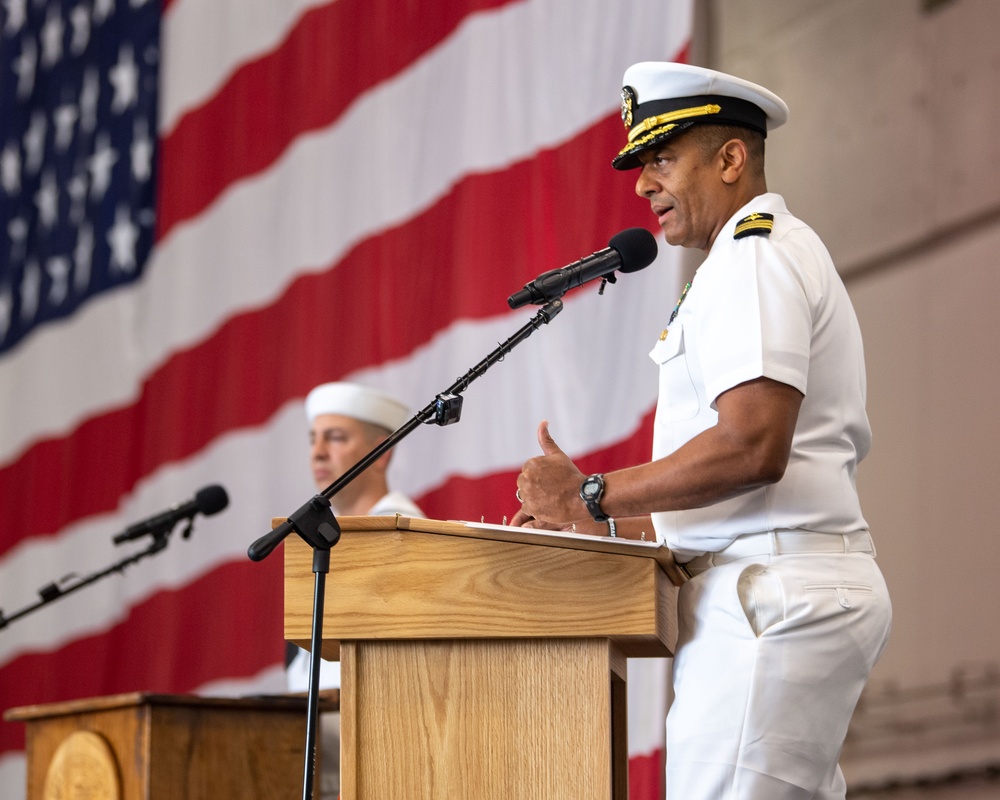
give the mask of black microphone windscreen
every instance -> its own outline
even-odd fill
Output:
[[[658,248],[655,238],[646,228],[634,227],[619,232],[610,239],[609,246],[618,252],[622,260],[622,265],[618,271],[622,273],[628,273],[640,270],[650,265],[656,259]]]
[[[195,496],[195,500],[201,512],[206,516],[215,514],[223,510],[228,506],[229,500],[226,490],[220,485],[210,485],[199,490]]]

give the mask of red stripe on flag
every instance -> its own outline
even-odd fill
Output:
[[[629,800],[662,800],[664,788],[664,754],[662,750],[656,750],[648,754],[630,756],[628,762],[629,784]]]
[[[495,473],[479,478],[454,477],[417,500],[421,508],[430,519],[456,519],[470,521],[484,521],[491,524],[501,524],[505,516],[510,519],[519,506],[515,498],[517,471]],[[609,447],[575,459],[577,466],[586,473],[605,472],[649,461],[654,412],[650,410],[643,418],[639,426],[627,439],[621,440]]]
[[[156,233],[159,239],[177,223],[197,215],[232,182],[267,168],[299,134],[329,126],[361,93],[412,64],[414,60],[441,42],[471,13],[504,5],[514,0],[465,0],[461,3],[374,3],[369,0],[341,0],[306,12],[284,42],[272,52],[239,68],[209,103],[188,113],[161,145],[162,168]],[[348,36],[345,31],[363,31],[365,36]],[[184,163],[184,170],[169,168]],[[407,125],[402,119],[391,124]],[[293,87],[309,87],[307,92]]]
[[[184,694],[223,675],[230,678],[251,677],[283,660],[283,558],[276,552],[272,558],[257,565],[245,560],[227,564],[176,591],[162,591],[132,609],[127,619],[105,632],[76,640],[53,652],[22,655],[0,669],[0,708],[5,709],[15,704],[33,705],[136,691]],[[0,751],[24,749],[23,728],[21,724],[0,723]]]
[[[298,278],[281,298],[266,308],[234,317],[206,342],[176,354],[145,381],[140,399],[133,405],[108,412],[82,423],[70,436],[40,442],[0,472],[0,507],[10,510],[0,520],[0,556],[25,535],[51,535],[76,519],[112,510],[137,481],[163,464],[188,458],[225,431],[262,424],[288,400],[303,396],[312,386],[369,365],[401,357],[455,321],[457,309],[463,318],[483,318],[506,311],[506,297],[540,272],[580,258],[579,241],[591,241],[597,250],[619,229],[652,222],[644,202],[627,200],[632,179],[595,160],[592,153],[612,153],[620,140],[619,126],[606,119],[564,146],[498,173],[468,177],[430,210],[395,229],[361,243],[331,270]],[[483,198],[489,198],[489,207],[526,221],[541,215],[544,208],[566,209],[564,225],[528,227],[523,238],[510,236],[507,228],[482,224]],[[363,299],[376,286],[380,304],[395,311],[387,320],[373,314]],[[579,203],[579,197],[624,197],[621,203]],[[24,496],[49,496],[45,504],[20,503]],[[570,176],[563,182],[551,181],[553,173]],[[246,353],[253,353],[252,369],[248,368]],[[170,438],[157,435],[161,430],[172,430]],[[109,459],[108,452],[128,455]],[[50,498],[53,485],[61,490]]]

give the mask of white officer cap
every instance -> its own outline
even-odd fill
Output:
[[[305,403],[306,414],[310,424],[321,414],[336,414],[349,417],[381,427],[390,431],[394,431],[403,425],[411,415],[409,409],[402,403],[387,393],[357,384],[342,382],[321,384],[308,393]]]
[[[628,135],[628,142],[611,163],[616,169],[625,170],[641,166],[637,153],[650,149],[698,124],[731,125],[753,129],[766,136],[769,131],[787,122],[788,108],[782,99],[764,87],[730,75],[701,67],[669,62],[640,62],[628,68],[623,77],[621,117]]]

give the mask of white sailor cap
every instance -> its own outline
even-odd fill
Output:
[[[616,169],[625,170],[641,166],[637,153],[654,147],[697,124],[731,125],[753,129],[766,136],[769,131],[787,122],[788,108],[782,99],[764,87],[730,75],[701,67],[669,62],[640,62],[628,68],[623,77],[621,117],[628,135],[628,142],[611,163]]]
[[[361,385],[343,382],[321,384],[308,393],[305,403],[306,414],[310,424],[321,414],[337,414],[373,424],[393,432],[405,423],[411,415],[410,411],[403,403],[386,393]]]

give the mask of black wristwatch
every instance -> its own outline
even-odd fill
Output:
[[[603,512],[600,506],[600,501],[603,495],[605,487],[603,476],[602,474],[593,474],[586,478],[581,487],[580,492],[580,496],[587,506],[588,510],[596,522],[606,522],[609,516]]]

